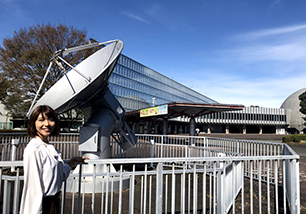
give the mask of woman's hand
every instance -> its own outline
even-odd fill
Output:
[[[89,160],[89,158],[87,157],[81,156],[83,157],[79,156],[75,156],[77,157],[73,157],[72,159],[74,162],[75,163],[85,163],[85,160]]]
[[[81,156],[77,156],[72,158],[66,163],[72,167],[70,168],[75,168],[75,164],[80,163],[85,163],[85,160],[89,160],[89,158],[87,157]]]

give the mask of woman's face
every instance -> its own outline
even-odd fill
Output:
[[[45,141],[46,141],[48,136],[51,134],[55,127],[55,120],[53,118],[49,118],[44,114],[39,114],[39,115],[36,121],[35,122],[35,126],[37,131],[37,135],[42,139]]]

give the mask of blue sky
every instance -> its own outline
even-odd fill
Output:
[[[116,0],[109,1],[95,0],[0,0],[0,37],[1,45],[4,37],[10,37],[22,27],[28,27],[32,25],[44,23],[71,25],[79,29],[86,29],[88,36],[100,41],[119,39],[123,41],[125,46],[122,53],[151,68],[221,103],[251,105],[257,105],[265,107],[280,107],[282,103],[289,95],[298,90],[306,87],[306,1],[302,0],[186,0],[168,0],[158,1],[136,0],[132,1]]]

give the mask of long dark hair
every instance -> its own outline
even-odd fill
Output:
[[[29,121],[29,124],[27,129],[27,133],[30,137],[34,137],[37,136],[37,131],[35,125],[35,123],[39,115],[42,114],[42,116],[46,115],[48,118],[53,119],[54,119],[55,123],[55,125],[54,129],[50,134],[50,136],[58,136],[59,134],[59,123],[58,119],[57,114],[50,106],[45,105],[41,105],[41,106],[36,107],[31,114]]]

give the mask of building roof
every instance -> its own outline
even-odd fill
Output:
[[[195,118],[204,115],[216,112],[231,111],[237,110],[241,110],[245,107],[243,105],[229,104],[213,104],[193,103],[171,102],[173,103],[164,104],[168,106],[168,113],[163,115],[157,115],[146,117],[141,117],[141,120],[148,120],[165,119],[169,119],[174,118],[180,116],[185,116],[191,118]],[[128,112],[125,115],[126,119],[130,121],[139,121],[141,109],[136,111]]]

